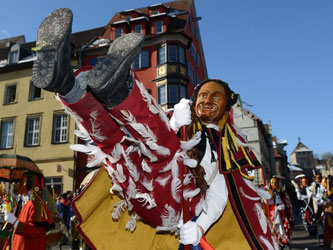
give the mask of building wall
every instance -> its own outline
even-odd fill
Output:
[[[16,154],[29,157],[34,161],[43,172],[45,177],[63,177],[63,191],[72,190],[73,186],[73,177],[68,176],[68,172],[73,172],[74,168],[74,152],[69,149],[69,145],[74,143],[74,135],[73,133],[75,126],[73,119],[69,119],[68,138],[68,142],[60,144],[52,144],[53,122],[53,116],[55,112],[64,112],[61,105],[55,98],[53,93],[41,90],[41,99],[29,101],[29,96],[31,76],[31,65],[28,65],[26,68],[0,73],[0,119],[2,121],[8,118],[14,118],[14,130],[13,147],[9,149],[0,149],[0,154]],[[25,147],[25,141],[27,117],[35,115],[41,116],[40,131],[40,142],[38,146]],[[5,91],[6,84],[17,83],[17,102],[12,104],[4,105]],[[57,165],[61,165],[62,172],[57,172]]]
[[[233,108],[234,114],[234,123],[245,133],[247,137],[247,141],[257,158],[263,167],[264,176],[267,183],[272,174],[270,156],[270,144],[267,143],[267,136],[264,130],[258,126],[258,118],[252,115],[250,112],[242,116],[240,107],[236,106]],[[261,170],[255,170],[254,174],[255,178],[255,183],[262,186],[263,182]]]

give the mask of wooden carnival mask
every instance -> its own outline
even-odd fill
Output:
[[[199,91],[197,97],[195,105],[195,110],[196,114],[204,123],[217,124],[223,115],[226,111],[227,103],[228,103],[226,91],[223,86],[213,81],[209,81],[202,86]]]

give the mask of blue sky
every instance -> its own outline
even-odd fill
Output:
[[[287,151],[288,156],[296,145],[300,136],[303,143],[319,155],[325,152],[333,152],[333,135],[332,131],[333,119],[333,68],[333,0],[281,0],[277,1],[257,0],[195,0],[197,15],[202,17],[199,24],[204,50],[208,73],[211,78],[218,78],[228,82],[234,91],[240,93],[243,100],[254,107],[247,107],[266,123],[271,120],[273,135],[288,141]],[[71,8],[74,14],[73,32],[104,26],[116,12],[163,2],[156,0],[90,1],[82,0],[69,0],[46,1],[39,0],[25,1],[5,1],[1,4],[0,27],[0,39],[21,35],[25,35],[27,42],[35,40],[38,27],[43,18],[54,9],[62,7]]]

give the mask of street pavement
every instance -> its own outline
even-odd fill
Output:
[[[319,247],[317,239],[315,236],[309,236],[309,233],[307,232],[302,224],[296,224],[293,230],[291,248],[296,250],[300,249],[305,250],[306,248],[306,250],[325,249]],[[323,244],[323,240],[321,238],[320,243],[321,244]]]

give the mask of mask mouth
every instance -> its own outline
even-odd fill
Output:
[[[217,111],[218,109],[218,108],[216,105],[212,104],[199,104],[199,108],[202,110]]]

